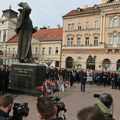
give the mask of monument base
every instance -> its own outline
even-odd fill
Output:
[[[42,86],[43,82],[45,81],[46,73],[46,66],[42,64],[38,64],[24,63],[18,63],[16,64],[12,64],[11,69],[11,82],[9,88],[12,91],[24,94],[35,95],[40,94],[38,93],[40,92],[36,91],[36,87],[38,86]]]

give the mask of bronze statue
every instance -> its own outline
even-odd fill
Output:
[[[21,63],[28,62],[32,59],[32,54],[31,45],[32,33],[36,32],[38,30],[35,28],[33,28],[32,22],[29,16],[31,12],[31,9],[27,3],[24,3],[22,2],[17,5],[22,8],[18,9],[20,13],[18,18],[17,21],[16,34],[17,32],[19,36],[18,47],[18,53],[17,58]]]

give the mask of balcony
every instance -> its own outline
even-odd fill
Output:
[[[110,49],[120,49],[120,44],[107,44],[106,43],[105,48]]]
[[[104,48],[104,44],[100,45],[91,45],[93,44],[87,45],[82,45],[84,44],[80,45],[63,45],[62,49],[103,49]]]

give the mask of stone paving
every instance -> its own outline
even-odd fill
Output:
[[[86,92],[80,92],[80,85],[78,84],[77,83],[75,87],[71,87],[65,92],[61,94],[57,93],[54,94],[57,95],[61,97],[61,101],[64,102],[68,111],[65,113],[67,120],[77,120],[77,118],[76,116],[79,110],[83,108],[88,106],[92,106],[97,99],[92,96],[96,93],[109,93],[113,96],[114,102],[114,108],[113,115],[116,120],[120,120],[120,90],[114,89],[110,89],[112,88],[107,86],[107,87],[92,85],[87,84],[86,87]],[[15,102],[21,102],[19,103],[27,102],[29,103],[29,107],[30,109],[29,116],[25,119],[28,120],[39,120],[39,119],[36,107],[36,103],[37,97],[30,96],[26,95],[19,95],[15,98]]]

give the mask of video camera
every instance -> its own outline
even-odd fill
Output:
[[[68,110],[65,108],[65,106],[64,102],[60,102],[60,97],[56,96],[51,96],[50,98],[54,103],[57,108],[57,112],[56,116],[58,117],[62,117],[58,115],[60,114],[59,113],[63,111],[64,111],[64,113]],[[66,120],[65,115],[63,114],[64,119],[63,117],[62,120]]]
[[[94,98],[99,98],[100,96],[100,94],[94,94]]]
[[[21,120],[24,118],[22,117],[27,117],[29,113],[29,110],[28,103],[21,103],[23,104],[18,103],[14,103],[13,110],[13,116],[11,116],[7,119],[10,120]]]

